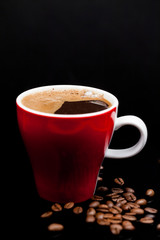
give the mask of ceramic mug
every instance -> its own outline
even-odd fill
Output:
[[[90,87],[73,85],[54,85],[50,86],[45,86],[31,89],[20,94],[16,99],[17,109],[17,116],[19,128],[25,145],[31,162],[35,181],[38,193],[43,198],[50,201],[63,203],[71,201],[76,202],[82,202],[92,197],[96,187],[98,173],[104,157],[111,158],[127,158],[135,155],[143,149],[147,139],[147,128],[143,121],[138,117],[129,115],[121,117],[117,117],[118,107],[118,100],[114,95],[106,91],[99,89]],[[82,114],[53,114],[36,111],[26,107],[22,104],[22,100],[26,95],[40,91],[48,90],[53,88],[56,90],[72,89],[81,90],[85,90],[100,94],[112,104],[110,108],[97,112]],[[133,146],[129,148],[117,150],[108,148],[114,131],[125,125],[131,125],[139,129],[140,135],[138,142]]]

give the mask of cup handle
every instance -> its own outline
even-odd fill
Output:
[[[107,149],[105,153],[105,157],[110,158],[118,159],[123,158],[127,158],[135,155],[140,152],[146,143],[148,134],[147,132],[147,128],[144,122],[139,118],[135,116],[129,115],[127,116],[123,116],[116,119],[115,126],[115,130],[117,130],[121,127],[125,125],[131,125],[137,128],[139,128],[138,129],[140,133],[140,138],[138,142],[133,146],[129,148],[117,150],[115,149]]]

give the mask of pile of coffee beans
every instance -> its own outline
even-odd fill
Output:
[[[125,182],[122,177],[116,177],[113,182],[113,187],[108,188],[107,186],[100,185],[99,187],[97,184],[97,188],[94,196],[90,200],[86,201],[87,207],[83,207],[83,203],[76,204],[73,202],[69,202],[64,204],[56,203],[51,204],[50,209],[47,211],[42,213],[41,216],[42,219],[46,218],[50,218],[54,212],[60,212],[63,214],[64,211],[72,211],[72,215],[80,215],[83,213],[82,221],[86,222],[86,224],[94,224],[98,226],[102,226],[108,228],[110,232],[114,235],[119,235],[123,229],[123,231],[135,231],[137,224],[144,225],[152,225],[155,223],[156,227],[156,231],[160,231],[160,220],[155,222],[156,217],[158,212],[158,209],[151,207],[150,203],[156,194],[154,189],[147,189],[143,197],[136,196],[136,191],[131,187],[127,186]],[[47,227],[48,231],[61,231],[65,229],[65,225],[55,221],[52,221]],[[103,181],[100,177],[99,181]]]

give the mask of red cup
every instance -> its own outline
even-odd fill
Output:
[[[126,116],[117,118],[118,105],[118,101],[116,97],[110,93],[96,88],[72,85],[55,85],[31,89],[20,94],[16,99],[17,109],[17,117],[20,131],[30,159],[37,189],[40,197],[50,201],[64,203],[69,201],[80,202],[87,200],[93,196],[96,186],[98,173],[104,157],[119,158],[123,158],[132,156],[138,153],[145,145],[147,138],[147,129],[143,121],[137,117],[133,116]],[[52,114],[36,111],[26,107],[22,103],[23,97],[34,92],[49,90],[54,88],[56,90],[67,89],[86,90],[95,94],[103,94],[103,97],[110,102],[112,106],[108,109],[92,113],[74,115],[70,114],[66,115],[62,114]],[[132,147],[127,149],[117,150],[108,149],[109,144],[114,131],[124,125],[132,125],[138,128],[140,132],[140,138],[137,144]]]

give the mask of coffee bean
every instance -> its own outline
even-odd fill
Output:
[[[103,178],[98,176],[97,180],[99,181],[103,181]]]
[[[104,214],[105,213],[99,212],[97,213],[96,214],[96,219],[103,219],[104,218]]]
[[[97,207],[100,208],[109,209],[109,208],[107,204],[101,204]]]
[[[103,208],[98,208],[96,209],[98,212],[102,212],[105,213],[109,212],[109,209]]]
[[[160,223],[158,223],[156,227],[157,230],[160,231]]]
[[[58,203],[56,203],[52,205],[51,208],[52,210],[58,212],[58,211],[62,211],[62,206]]]
[[[73,211],[75,214],[79,214],[83,212],[83,208],[80,206],[78,206],[74,208]]]
[[[114,205],[113,207],[109,209],[110,212],[114,214],[117,214],[122,212],[122,209],[121,208]]]
[[[136,221],[137,219],[135,216],[131,215],[123,215],[122,218],[126,220],[132,221]]]
[[[148,189],[145,194],[150,197],[154,196],[155,195],[155,191],[152,189]]]
[[[41,213],[41,218],[45,218],[49,217],[54,213],[52,211],[48,211],[46,212],[42,214]]]
[[[101,170],[105,169],[104,168],[101,164],[100,169]]]
[[[140,208],[134,208],[130,210],[130,212],[138,214],[144,214],[144,210]]]
[[[157,213],[159,211],[157,209],[149,207],[145,207],[147,208],[144,208],[144,210],[150,213]]]
[[[115,178],[114,181],[115,183],[120,185],[124,185],[124,180],[121,178]]]
[[[106,226],[110,225],[110,220],[108,219],[97,219],[97,223],[100,225],[104,226],[105,224]]]
[[[64,207],[66,209],[70,209],[74,206],[74,202],[69,202],[65,204]]]
[[[95,215],[96,214],[96,210],[93,208],[89,208],[87,211],[87,215]]]
[[[135,230],[135,228],[133,224],[129,221],[128,220],[124,220],[122,223],[123,229],[128,230]]]
[[[111,191],[115,193],[123,193],[125,191],[123,189],[119,188],[112,188]]]
[[[97,188],[97,192],[98,191],[104,192],[108,190],[108,188],[104,186],[101,186]]]
[[[91,199],[96,201],[100,201],[103,200],[103,197],[98,195],[94,195]]]
[[[53,223],[49,225],[48,228],[49,231],[62,231],[64,228],[65,227],[61,224],[57,223]]]
[[[108,206],[110,208],[115,205],[114,204],[112,201],[108,200],[107,202],[106,200],[106,203]]]
[[[126,192],[134,193],[135,191],[133,188],[127,187],[125,188]]]
[[[139,204],[141,206],[142,205],[146,205],[147,204],[147,200],[145,199],[138,199],[138,201],[137,199],[135,203]]]
[[[146,214],[145,217],[154,218],[155,218],[156,215],[154,214]]]
[[[100,204],[100,202],[98,201],[92,201],[89,205],[89,207],[98,207]]]
[[[110,223],[117,224],[121,223],[123,221],[120,219],[110,219]]]
[[[134,212],[126,212],[125,215],[133,216],[137,214]]]
[[[123,205],[122,208],[122,209],[126,211],[131,209],[131,206],[127,203]]]
[[[153,218],[148,217],[144,217],[139,220],[141,223],[149,224],[152,224],[154,222]]]
[[[117,195],[117,193],[115,192],[113,192],[108,194],[107,193],[106,197],[113,197]]]
[[[132,208],[140,208],[140,205],[134,202],[128,202],[127,204]]]
[[[105,213],[103,216],[103,218],[112,218],[113,216],[113,214],[111,213]]]
[[[121,207],[128,202],[127,201],[126,199],[120,200],[122,199],[118,199],[115,205],[119,207]]]
[[[117,224],[111,224],[110,226],[110,230],[112,234],[116,235],[120,234],[121,230],[123,229],[122,226],[123,225]]]
[[[126,199],[128,201],[136,201],[137,198],[136,197],[133,193],[129,192],[125,192],[127,193],[123,193],[123,195]]]
[[[92,221],[92,223],[95,222],[95,216],[91,215],[87,215],[86,218],[86,222],[90,223],[89,222],[91,223]]]

